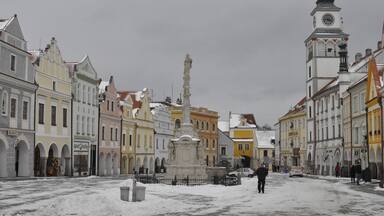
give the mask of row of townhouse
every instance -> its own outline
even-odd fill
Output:
[[[275,132],[272,130],[261,128],[257,125],[253,114],[245,114],[229,113],[229,121],[220,121],[219,143],[220,151],[219,153],[221,165],[230,164],[231,167],[236,168],[249,168],[256,169],[263,164],[266,164],[272,171],[275,159]]]
[[[276,160],[279,165],[288,169],[293,166],[301,166],[311,173],[323,175],[335,175],[335,167],[340,166],[342,175],[348,176],[350,168],[353,164],[360,163],[364,171],[374,178],[383,179],[383,169],[382,104],[381,95],[383,87],[384,41],[384,27],[382,40],[378,42],[376,50],[366,49],[365,55],[360,53],[356,54],[353,64],[348,64],[348,51],[347,51],[349,35],[343,32],[343,20],[340,14],[341,9],[336,6],[332,0],[317,1],[315,9],[311,13],[314,21],[313,32],[305,41],[307,51],[306,60],[306,97],[292,108],[287,114],[280,118],[276,126],[276,133],[277,139],[276,150],[279,155]]]
[[[44,49],[28,50],[17,16],[15,15],[8,19],[0,19],[0,177],[57,176],[83,176],[94,175],[107,176],[123,174],[165,172],[169,153],[168,147],[182,121],[181,102],[173,104],[170,98],[163,102],[153,103],[148,88],[141,91],[121,91],[116,88],[113,76],[107,81],[101,81],[88,56],[79,61],[70,62],[63,59],[56,39],[52,38]],[[204,108],[192,108],[192,122],[202,141],[206,146],[205,155],[208,166],[216,166],[218,159],[218,113]]]

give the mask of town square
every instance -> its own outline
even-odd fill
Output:
[[[25,1],[3,0],[0,9],[0,216],[39,215],[268,215],[349,215],[384,215],[384,15],[384,0],[273,0],[269,1],[249,0],[178,1],[174,0],[149,1],[119,0],[111,2],[88,0],[51,1],[47,0]]]

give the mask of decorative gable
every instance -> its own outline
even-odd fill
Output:
[[[78,73],[79,73],[93,79],[97,79],[97,75],[96,71],[93,66],[90,60],[89,56],[85,56],[82,61],[77,64],[77,69]]]
[[[368,73],[367,90],[368,90],[366,93],[366,103],[368,103],[379,96],[381,96],[380,90],[382,86],[382,82],[381,81],[379,71],[378,73],[376,62],[374,58],[372,58],[369,60],[368,67]]]

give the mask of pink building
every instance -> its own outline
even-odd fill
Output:
[[[120,151],[121,117],[121,111],[119,107],[119,101],[114,81],[113,76],[111,76],[108,82],[104,81],[100,81],[99,87],[100,105],[100,114],[99,137],[99,175],[104,176],[120,175]]]

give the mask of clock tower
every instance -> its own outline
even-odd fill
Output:
[[[306,98],[307,120],[307,140],[308,144],[307,155],[309,160],[313,160],[314,158],[311,145],[315,143],[316,132],[314,127],[314,118],[316,110],[312,98],[314,94],[321,89],[338,76],[339,66],[339,43],[347,43],[349,35],[343,32],[343,20],[340,13],[341,9],[334,4],[335,0],[316,0],[316,7],[312,10],[311,14],[313,21],[313,31],[305,41],[306,51]]]

